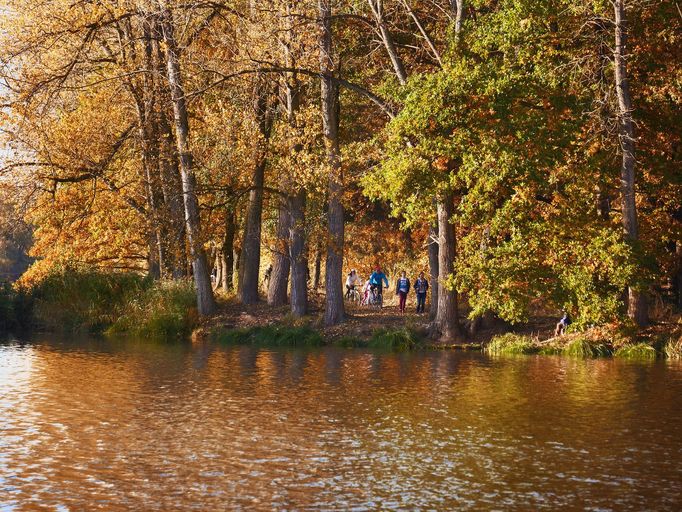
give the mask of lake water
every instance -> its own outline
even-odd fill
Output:
[[[490,358],[480,354],[448,352],[390,353],[335,349],[304,350],[92,340],[0,344],[0,510],[341,510],[540,510],[680,510],[682,506],[682,364],[673,362],[635,363],[606,359],[584,361],[557,357]]]

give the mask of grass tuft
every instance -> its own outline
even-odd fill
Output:
[[[614,356],[616,357],[628,359],[649,360],[656,359],[657,355],[655,348],[650,345],[643,343],[638,343],[636,344],[630,344],[622,346],[615,351]]]
[[[412,350],[424,347],[424,342],[414,330],[407,328],[400,328],[396,329],[380,329],[375,331],[372,337],[366,345],[371,348],[381,348],[401,351],[406,350]]]
[[[534,354],[539,352],[540,350],[536,342],[531,337],[512,333],[495,336],[484,348],[487,353],[496,355],[509,354]]]
[[[563,349],[562,353],[570,357],[585,358],[590,358],[603,357],[611,355],[612,351],[607,345],[587,339],[583,337],[578,337],[573,340]]]

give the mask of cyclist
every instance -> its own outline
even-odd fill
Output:
[[[352,293],[355,289],[355,286],[360,284],[359,281],[359,277],[355,269],[352,269],[350,273],[347,276],[345,284],[346,289],[345,298],[348,299],[350,298]]]
[[[369,279],[370,283],[370,288],[377,298],[382,297],[382,288],[385,283],[385,289],[389,289],[389,284],[388,277],[382,271],[380,266],[377,266],[374,271],[371,275]],[[380,299],[380,305],[382,305],[382,301]]]

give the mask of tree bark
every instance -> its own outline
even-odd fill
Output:
[[[302,189],[295,195],[289,197],[289,210],[291,214],[291,223],[290,232],[289,251],[291,266],[291,312],[294,317],[303,317],[307,312],[308,307],[307,284],[307,274],[308,264],[306,256],[305,237],[305,212],[306,192]]]
[[[322,251],[318,248],[315,252],[314,265],[313,269],[312,282],[312,288],[316,293],[319,288],[321,281],[321,267]]]
[[[614,69],[619,111],[619,135],[622,154],[621,174],[622,220],[626,239],[632,243],[638,243],[638,227],[635,194],[635,167],[636,163],[634,126],[632,116],[632,106],[627,69],[627,25],[625,11],[624,0],[613,1],[615,16],[615,32]],[[648,322],[648,309],[645,294],[631,285],[628,289],[628,315],[638,326],[645,326]]]
[[[289,249],[289,244],[288,240],[291,221],[288,206],[283,199],[278,210],[278,211],[278,219],[276,232],[277,238],[273,253],[272,271],[268,285],[267,298],[268,304],[274,306],[286,305],[290,270]]]
[[[239,272],[238,300],[244,304],[253,304],[259,300],[259,282],[263,195],[264,178],[267,161],[267,141],[270,134],[271,122],[269,108],[269,96],[268,85],[264,76],[257,76],[254,106],[261,138],[255,149],[255,163],[248,203],[244,235],[242,243],[242,254]]]
[[[438,283],[439,275],[439,248],[438,241],[439,239],[437,222],[430,225],[427,239],[428,247],[429,268],[430,278],[431,299],[430,308],[430,316],[432,320],[436,317],[438,306],[438,293],[439,287]]]
[[[163,6],[161,18],[163,36],[166,46],[167,72],[174,112],[175,128],[175,137],[179,156],[185,214],[186,231],[190,248],[197,299],[197,307],[200,315],[211,315],[215,309],[215,302],[205,253],[201,245],[201,228],[199,206],[196,190],[196,183],[189,140],[189,124],[185,96],[180,69],[180,65],[175,38],[171,11]]]
[[[454,272],[454,264],[456,252],[456,231],[452,221],[454,210],[454,196],[452,192],[446,192],[439,197],[437,210],[438,220],[439,248],[439,277],[437,314],[432,327],[432,336],[443,342],[450,342],[457,341],[460,335],[458,312],[458,299],[456,290],[447,287],[447,282]]]
[[[323,130],[327,154],[327,164],[329,168],[328,183],[328,207],[327,218],[328,228],[325,286],[326,294],[324,324],[328,326],[340,323],[345,317],[342,284],[342,273],[344,242],[344,212],[342,203],[343,183],[338,134],[339,123],[338,112],[338,88],[331,77],[334,71],[334,65],[332,49],[332,17],[331,0],[319,0],[320,26],[320,71],[322,75],[321,84],[321,95]]]
[[[182,179],[180,173],[177,151],[173,142],[171,95],[167,82],[160,80],[155,80],[154,86],[158,104],[155,110],[155,118],[158,125],[158,170],[161,192],[167,215],[164,224],[164,231],[168,271],[175,279],[188,276],[188,259],[186,247],[185,215],[183,202]],[[152,52],[152,59],[157,76],[163,76],[165,64],[167,58],[160,46],[159,41],[163,36],[157,19],[151,18],[152,32],[151,44]]]

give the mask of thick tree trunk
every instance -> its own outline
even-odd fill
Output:
[[[255,165],[251,183],[244,235],[242,243],[242,254],[239,272],[238,300],[244,304],[253,304],[259,300],[259,283],[263,196],[264,179],[267,162],[267,142],[270,136],[271,122],[269,102],[269,88],[265,77],[260,75],[256,77],[254,108],[261,136],[260,140],[255,149]]]
[[[636,243],[638,239],[638,229],[635,193],[635,167],[636,163],[634,126],[632,116],[632,107],[627,70],[627,29],[624,0],[615,0],[614,4],[615,18],[615,40],[614,61],[615,79],[619,110],[620,144],[622,152],[621,179],[622,209],[622,220],[626,238],[632,243]],[[642,291],[630,286],[628,290],[628,315],[639,327],[648,324],[648,311],[646,298]]]
[[[222,264],[223,268],[222,281],[221,286],[226,291],[230,291],[233,289],[234,279],[234,240],[236,232],[236,226],[234,218],[234,214],[231,209],[226,209],[225,218],[225,235],[221,250],[221,256],[223,260]]]
[[[242,243],[242,251],[240,259],[238,296],[238,300],[244,304],[255,304],[259,299],[258,291],[259,283],[260,256],[263,192],[265,159],[256,164],[252,178],[252,188],[250,192],[247,210],[244,235]]]
[[[325,286],[326,294],[324,322],[328,327],[342,322],[345,315],[343,298],[342,273],[344,242],[344,212],[342,203],[343,183],[338,134],[339,121],[338,114],[338,89],[330,76],[334,71],[332,47],[332,17],[331,0],[319,0],[320,25],[320,52],[321,94],[323,129],[327,154],[327,164],[329,168],[328,185],[328,208],[327,219],[328,225],[327,254],[325,270]]]
[[[438,304],[437,313],[432,327],[432,335],[443,342],[450,342],[457,341],[460,335],[458,312],[457,292],[447,286],[447,282],[454,272],[454,264],[456,252],[456,235],[455,226],[451,223],[454,211],[454,196],[450,191],[439,196],[437,209],[438,219],[439,247],[439,271]]]
[[[215,309],[215,302],[205,253],[201,245],[201,231],[199,205],[196,193],[196,185],[189,139],[189,123],[177,49],[174,33],[172,15],[168,9],[164,7],[161,20],[163,36],[166,46],[167,68],[167,75],[171,93],[175,122],[175,137],[179,156],[185,214],[186,229],[192,260],[193,272],[197,298],[197,307],[200,315],[210,315]]]
[[[289,245],[288,241],[291,222],[290,216],[286,202],[283,199],[278,210],[278,219],[276,232],[277,238],[273,253],[272,271],[268,285],[267,298],[268,305],[279,306],[286,304],[290,270],[289,249]]]
[[[306,194],[304,190],[300,190],[297,195],[289,197],[289,208],[291,215],[291,222],[289,248],[291,265],[291,312],[295,318],[303,316],[307,313],[308,304],[307,289],[307,280],[308,264],[306,256],[305,237],[305,210]]]
[[[431,297],[430,310],[430,316],[432,320],[436,317],[438,306],[438,293],[439,287],[438,283],[439,275],[439,250],[438,239],[439,237],[437,223],[430,225],[427,239],[428,247],[429,268]]]

